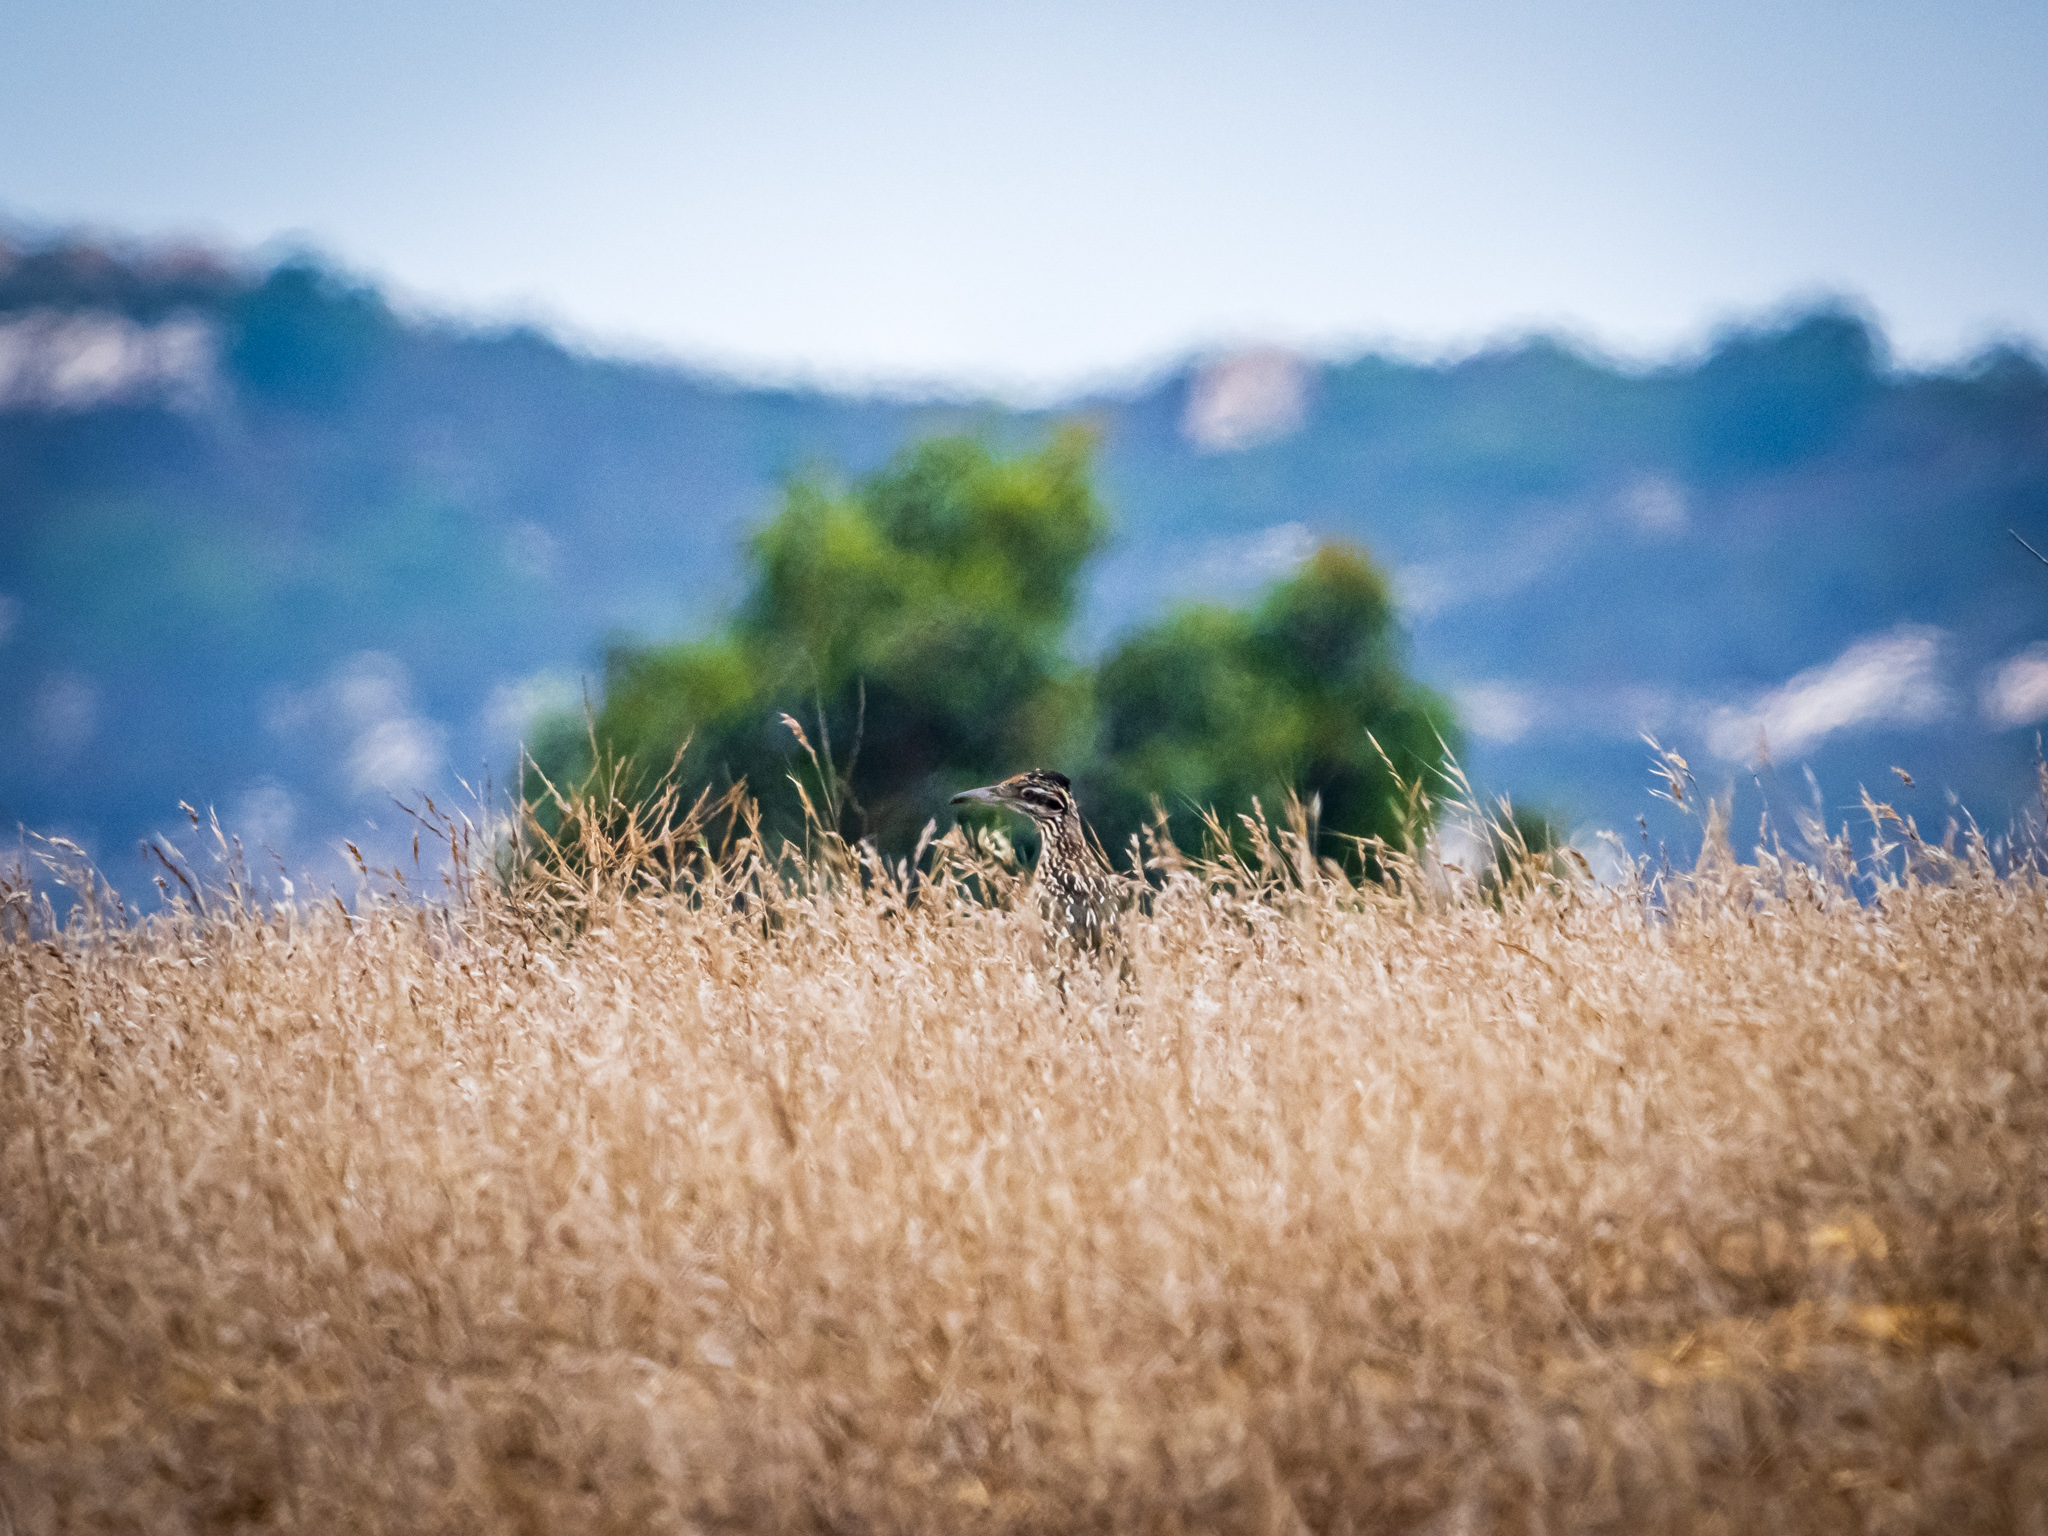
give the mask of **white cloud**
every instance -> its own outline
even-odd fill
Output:
[[[536,580],[550,580],[557,568],[559,553],[558,541],[548,530],[531,521],[520,521],[510,529],[504,542],[504,553],[507,565],[517,574]]]
[[[1981,701],[1984,715],[2002,729],[2032,724],[2048,717],[2048,641],[2037,641],[2009,657],[1995,669],[1983,689]]]
[[[349,751],[348,768],[352,789],[359,795],[375,791],[400,793],[426,788],[441,766],[447,733],[435,723],[410,716],[398,716],[376,722],[357,735]]]
[[[1532,503],[1480,548],[1462,551],[1452,560],[1398,566],[1393,573],[1396,598],[1406,618],[1423,623],[1442,612],[1471,603],[1506,598],[1544,579],[1561,565],[1582,557],[1588,540],[1600,531],[1609,515],[1590,506]]]
[[[1668,690],[1646,685],[1633,685],[1599,692],[1584,702],[1574,713],[1582,713],[1592,720],[1598,733],[1634,741],[1646,733],[1654,734],[1666,730],[1685,708],[1678,696]]]
[[[1665,536],[1681,533],[1689,526],[1690,517],[1687,494],[1683,486],[1665,476],[1641,474],[1624,488],[1619,499],[1620,511],[1641,532]]]
[[[298,690],[284,685],[269,690],[264,699],[262,712],[264,728],[272,734],[281,737],[288,737],[304,732],[317,716],[317,689]]]
[[[1290,572],[1313,553],[1318,541],[1305,524],[1291,522],[1262,528],[1246,535],[1212,540],[1202,544],[1187,573],[1188,584],[1204,592],[1232,592]]]
[[[1448,685],[1461,720],[1476,738],[1507,744],[1521,741],[1533,733],[1552,739],[1637,739],[1644,733],[1661,731],[1685,709],[1682,701],[1669,692],[1645,685],[1539,686],[1505,679]]]
[[[1197,449],[1207,452],[1237,451],[1284,438],[1299,430],[1306,418],[1308,368],[1302,359],[1278,348],[1260,348],[1220,359],[1202,368],[1193,378],[1181,428],[1186,437]]]
[[[447,732],[440,723],[413,712],[409,674],[401,661],[384,652],[366,651],[349,657],[313,688],[280,690],[266,703],[265,724],[273,733],[286,736],[325,735],[346,741],[340,757],[352,792],[359,795],[375,792],[402,793],[429,788],[444,767]]]
[[[1307,526],[1297,521],[1267,527],[1239,542],[1235,549],[1236,569],[1264,577],[1289,573],[1314,553],[1319,541]]]
[[[1475,875],[1491,866],[1493,857],[1492,845],[1477,829],[1462,819],[1452,817],[1444,820],[1432,834],[1432,850],[1439,863],[1456,867],[1467,875]]]
[[[1460,718],[1473,734],[1483,739],[1508,743],[1520,740],[1535,722],[1539,703],[1532,691],[1502,683],[1480,683],[1453,689],[1453,696]]]
[[[518,742],[541,713],[568,709],[577,704],[579,696],[575,683],[562,673],[541,671],[519,679],[500,683],[493,688],[482,711],[483,722],[488,733],[499,742]]]
[[[81,674],[65,672],[48,677],[37,691],[32,708],[32,729],[38,747],[48,756],[61,761],[71,758],[90,741],[97,729],[101,693],[92,679]]]
[[[1455,605],[1464,595],[1463,584],[1458,581],[1448,565],[1413,564],[1397,566],[1391,574],[1396,603],[1404,615],[1412,619],[1423,620]]]
[[[285,848],[296,822],[298,807],[294,796],[281,785],[269,781],[249,787],[239,796],[229,816],[229,827],[248,845],[278,849]]]
[[[360,726],[373,725],[407,711],[409,699],[409,674],[401,662],[384,652],[361,652],[348,659],[333,675],[330,685],[335,705],[350,723]]]
[[[1626,843],[1617,835],[1606,829],[1588,825],[1576,831],[1568,844],[1585,859],[1595,881],[1602,886],[1613,887],[1627,877],[1633,865],[1633,858]]]
[[[1938,674],[1945,634],[1932,626],[1902,625],[1886,633],[1855,642],[1831,663],[1800,672],[1780,687],[1761,694],[1744,707],[1715,709],[1707,724],[1709,746],[1720,758],[1747,761],[1761,749],[1785,756],[1804,755],[1832,733],[1860,726],[1924,724],[1948,712],[1952,701]]]
[[[147,326],[112,311],[41,309],[0,322],[0,410],[38,409],[80,411],[123,402],[158,400],[186,411],[205,407],[217,394],[214,332],[204,319],[181,315]]]

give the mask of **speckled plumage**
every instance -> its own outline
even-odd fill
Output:
[[[1036,903],[1049,932],[1087,951],[1100,952],[1115,936],[1124,884],[1104,861],[1090,841],[1068,778],[1054,771],[1034,768],[993,785],[955,795],[952,803],[996,806],[1029,816],[1040,830],[1041,849],[1033,880]]]

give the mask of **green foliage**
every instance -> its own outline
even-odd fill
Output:
[[[1065,656],[1082,567],[1104,540],[1106,518],[1089,485],[1089,438],[1068,431],[1037,452],[1003,457],[971,438],[928,440],[852,490],[802,479],[753,542],[754,582],[733,623],[717,638],[612,653],[602,709],[591,722],[557,717],[538,731],[535,761],[554,784],[578,780],[600,760],[635,763],[649,794],[682,755],[682,783],[722,792],[744,783],[760,798],[769,833],[801,837],[806,792],[828,825],[900,854],[959,788],[1033,766],[1062,767],[1083,777],[1090,819],[1112,847],[1151,821],[1154,797],[1167,804],[1181,838],[1199,842],[1201,811],[1245,812],[1256,796],[1276,815],[1291,792],[1318,806],[1324,834],[1402,841],[1413,811],[1395,778],[1421,779],[1440,766],[1454,729],[1446,703],[1404,677],[1386,580],[1358,547],[1330,543],[1248,610],[1189,606],[1125,640],[1092,678]]]
[[[546,728],[535,756],[550,779],[587,769],[590,747],[659,770],[688,744],[684,772],[721,788],[744,782],[760,797],[768,830],[798,836],[805,821],[794,772],[831,825],[904,852],[929,817],[943,816],[951,792],[1031,763],[1070,760],[1086,749],[1088,680],[1065,656],[1064,638],[1076,604],[1080,570],[1104,539],[1107,521],[1089,483],[1090,438],[1068,430],[1033,453],[1004,457],[971,438],[928,440],[851,490],[812,477],[792,485],[777,516],[755,536],[753,586],[728,632],[711,640],[615,651],[608,661],[604,707],[586,733],[557,720]],[[782,717],[796,718],[819,753],[815,767]]]
[[[1104,719],[1104,761],[1091,777],[1089,806],[1106,841],[1117,843],[1150,819],[1153,797],[1163,802],[1178,840],[1199,836],[1200,812],[1213,806],[1227,815],[1248,809],[1255,796],[1277,818],[1290,791],[1319,810],[1324,835],[1403,840],[1409,805],[1394,777],[1415,781],[1441,767],[1457,736],[1447,702],[1408,680],[1401,669],[1393,609],[1384,578],[1357,546],[1326,543],[1291,577],[1272,586],[1253,609],[1188,606],[1122,642],[1102,666],[1097,692]]]

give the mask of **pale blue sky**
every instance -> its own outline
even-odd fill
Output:
[[[0,215],[241,244],[298,236],[438,311],[540,317],[598,345],[835,380],[936,378],[1036,392],[1145,367],[1188,347],[1266,338],[1336,352],[1369,340],[1442,351],[1540,325],[1636,356],[1697,344],[1715,323],[1828,290],[1866,299],[1909,360],[1945,359],[2011,331],[2048,338],[2048,3],[1710,0],[1701,3],[1159,4],[654,4],[285,0],[0,0]]]

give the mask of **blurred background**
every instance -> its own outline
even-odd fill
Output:
[[[2048,694],[2048,560],[2048,322],[2048,10],[2031,3],[1236,5],[148,4],[85,0],[0,14],[0,822],[77,839],[120,885],[141,883],[138,842],[201,806],[293,874],[347,884],[341,838],[393,860],[411,836],[392,799],[516,782],[522,740],[570,773],[589,717],[647,756],[690,738],[702,778],[802,769],[780,711],[829,727],[874,834],[899,841],[956,786],[1057,753],[1120,833],[1150,790],[1177,804],[1294,786],[1327,795],[1339,831],[1375,827],[1366,729],[1422,762],[1439,733],[1483,790],[1508,793],[1591,853],[1600,829],[1682,841],[1688,823],[1648,793],[1651,732],[1750,830],[1764,808],[1838,827],[1865,785],[1934,832],[1963,806],[1993,830],[2028,812]]]

